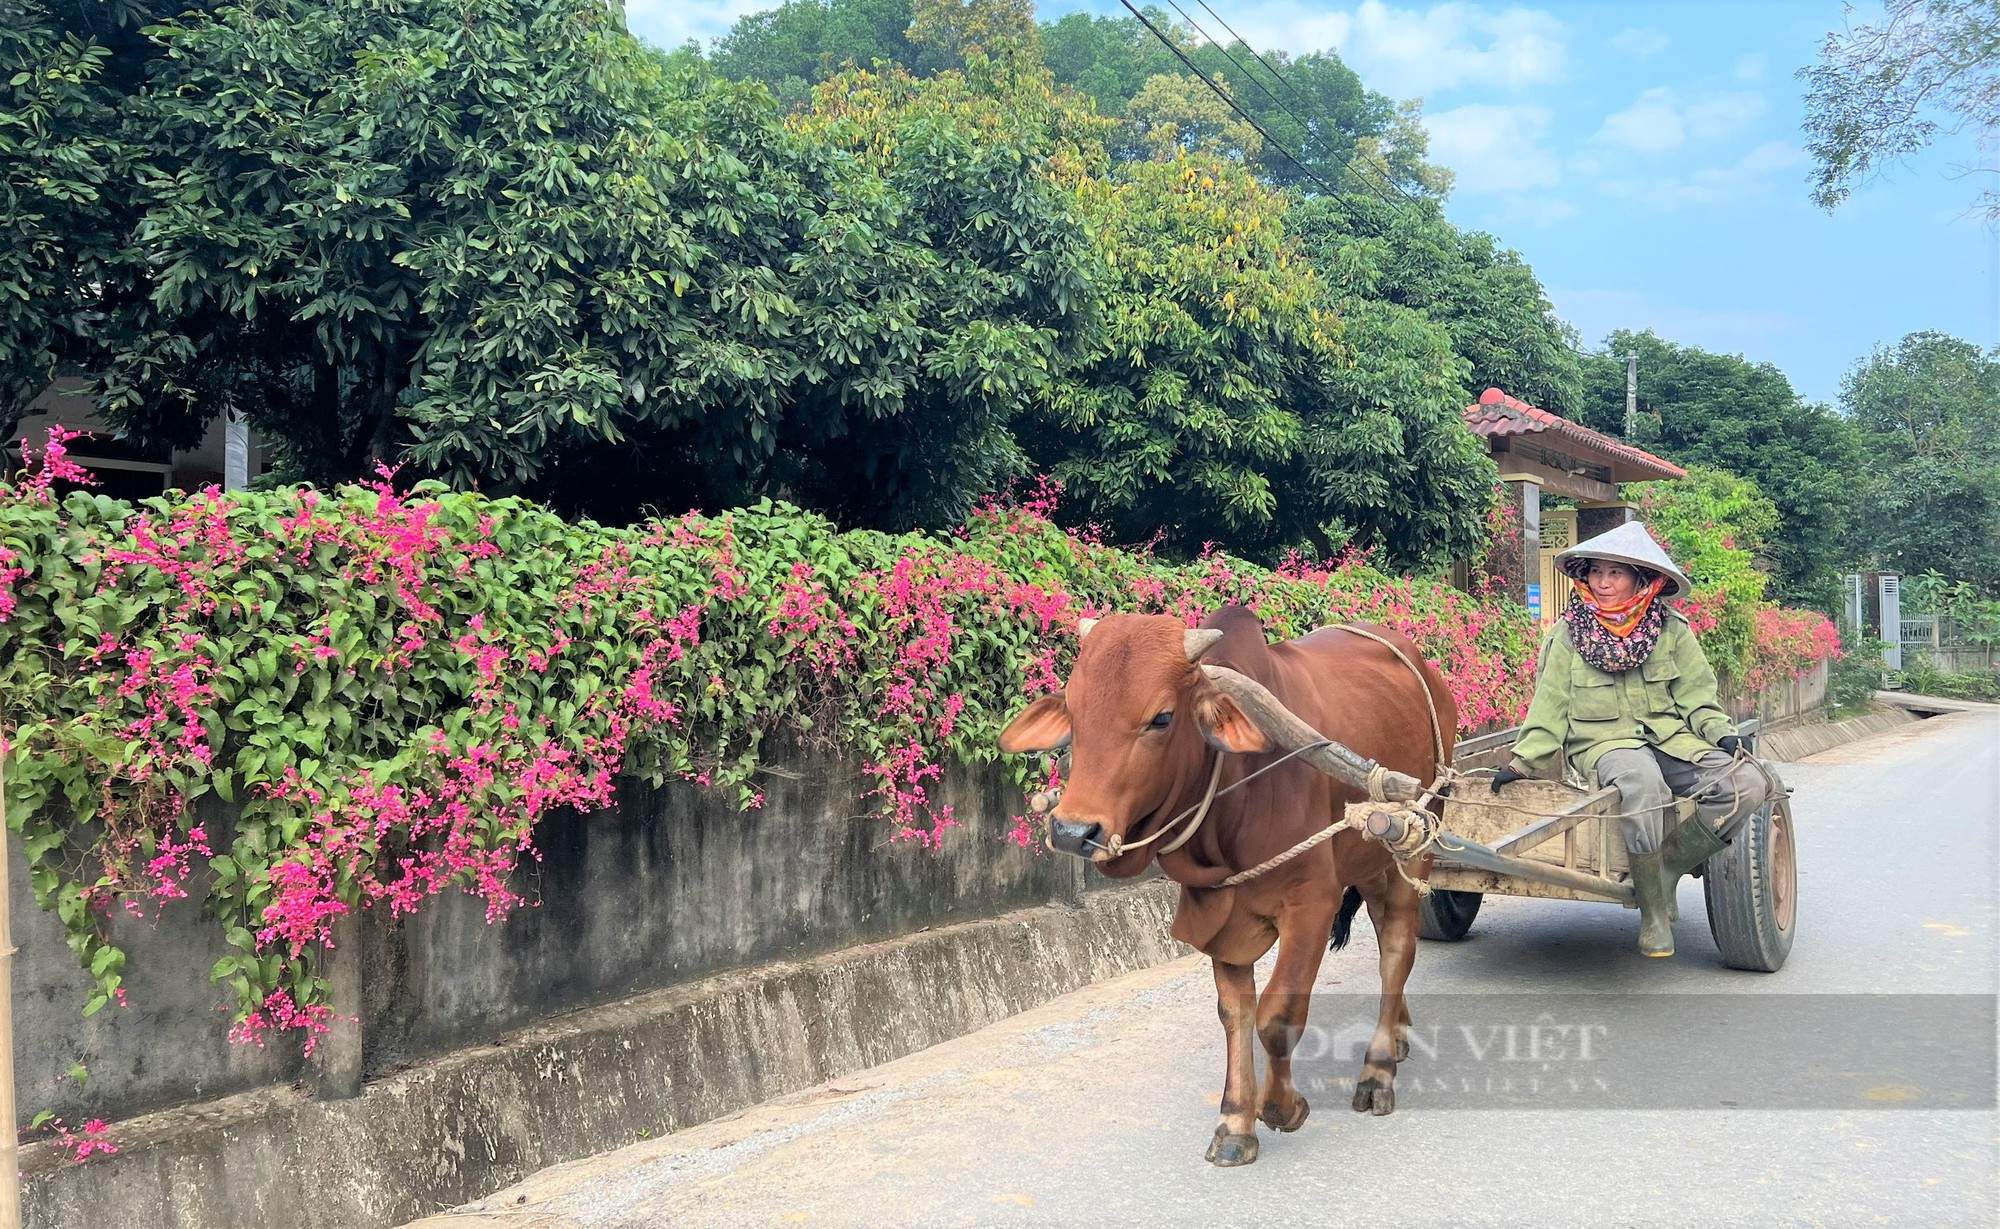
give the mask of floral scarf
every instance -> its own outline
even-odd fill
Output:
[[[1665,587],[1666,577],[1656,576],[1623,604],[1601,605],[1589,596],[1586,586],[1577,582],[1565,614],[1575,648],[1586,663],[1607,673],[1623,673],[1645,662],[1654,651],[1664,627],[1668,604],[1655,600]]]

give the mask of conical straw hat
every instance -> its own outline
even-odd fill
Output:
[[[1565,549],[1557,555],[1556,565],[1563,573],[1579,581],[1585,578],[1591,559],[1602,559],[1625,563],[1668,577],[1668,583],[1662,595],[1669,599],[1684,596],[1692,589],[1688,579],[1640,522],[1632,521]]]

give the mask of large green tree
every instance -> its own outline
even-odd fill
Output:
[[[1638,353],[1639,437],[1634,442],[1682,465],[1706,466],[1749,478],[1777,508],[1782,520],[1768,547],[1775,572],[1774,596],[1784,601],[1829,606],[1855,489],[1863,472],[1863,460],[1853,426],[1829,407],[1804,401],[1776,366],[1665,341],[1654,333],[1619,330],[1608,336],[1602,350],[1584,358],[1585,424],[1614,435],[1624,435],[1626,354]]]
[[[377,460],[409,460],[458,484],[528,492],[598,516],[629,516],[643,507],[715,506],[780,489],[862,524],[946,523],[1019,464],[1004,423],[1086,330],[1088,245],[1041,165],[1034,135],[943,101],[883,120],[878,130],[787,128],[767,91],[649,51],[597,0],[272,0],[164,18],[122,45],[94,44],[107,81],[85,130],[135,153],[97,164],[100,224],[54,227],[33,200],[4,215],[41,270],[97,269],[91,280],[29,277],[53,303],[8,336],[13,383],[31,388],[59,351],[102,376],[99,402],[114,425],[147,444],[187,446],[225,409],[240,412],[279,447],[284,473],[321,480],[355,477]],[[53,138],[45,162],[82,165]],[[44,31],[27,50],[61,48],[59,32]],[[87,347],[59,324],[87,321]],[[895,159],[860,157],[861,147],[900,150]]]
[[[90,360],[90,337],[105,295],[124,278],[119,254],[133,218],[128,186],[145,151],[128,143],[121,132],[122,104],[142,80],[159,49],[140,29],[165,14],[205,5],[127,0],[109,4],[59,0],[0,0],[0,425],[10,425],[55,375],[73,372]]]
[[[717,43],[711,56],[717,69],[731,78],[763,80],[789,106],[804,106],[813,86],[851,64],[866,69],[881,61],[918,69],[931,68],[924,50],[907,38],[912,16],[910,0],[790,0],[780,6],[741,17]]]
[[[1872,463],[1852,528],[1855,551],[1875,563],[1914,575],[1936,570],[1950,581],[1968,582],[1988,597],[2000,597],[2000,353],[1985,353],[1972,343],[1935,332],[1919,332],[1877,349],[1844,379],[1842,405],[1862,434]]]
[[[104,409],[118,427],[150,442],[187,446],[219,411],[236,410],[281,447],[289,472],[319,479],[347,477],[411,447],[422,466],[456,480],[520,488],[576,447],[618,443],[644,425],[689,427],[703,410],[729,406],[704,444],[725,455],[754,453],[793,362],[782,342],[793,304],[775,270],[818,204],[812,169],[796,156],[761,91],[666,72],[605,7],[586,0],[364,0],[339,6],[279,0],[175,17],[148,28],[161,53],[123,109],[125,139],[145,152],[114,290],[103,305]]]
[[[1276,48],[1259,53],[1237,39],[1212,43],[1158,5],[1142,11],[1171,48],[1137,19],[1074,13],[1035,26],[1025,0],[789,0],[778,7],[744,16],[717,43],[714,60],[730,77],[762,79],[790,103],[802,100],[809,85],[851,63],[865,68],[877,59],[894,61],[920,74],[955,66],[961,44],[990,44],[983,51],[1024,55],[1049,67],[1056,82],[1092,96],[1102,114],[1120,119],[1157,77],[1190,80],[1189,61],[1201,78],[1217,80],[1272,139],[1248,155],[1258,174],[1269,182],[1320,190],[1314,180],[1357,191],[1422,193],[1430,190],[1411,156],[1398,152],[1412,134],[1391,100],[1364,87],[1357,75],[1330,51],[1298,55]],[[1351,161],[1361,141],[1389,141],[1391,156],[1377,167],[1359,168]],[[1209,33],[1224,36],[1218,23]]]
[[[1026,469],[1012,421],[1094,343],[1099,257],[1061,177],[1102,156],[1097,123],[1054,98],[1043,75],[975,54],[965,69],[922,80],[901,71],[850,71],[820,87],[812,110],[794,121],[799,135],[849,167],[844,214],[809,234],[806,250],[790,259],[799,294],[814,306],[800,324],[805,366],[788,396],[787,453],[768,472],[768,485],[851,522],[939,526],[954,523],[981,496]]]
[[[1246,555],[1272,561],[1293,548],[1324,555],[1349,542],[1377,547],[1399,567],[1435,566],[1472,549],[1489,499],[1495,470],[1464,424],[1465,370],[1446,331],[1418,312],[1320,279],[1287,227],[1288,200],[1231,159],[1169,150],[1080,185],[1079,196],[1098,225],[1115,286],[1107,295],[1103,338],[1084,365],[1053,391],[1045,417],[1051,430],[1027,433],[1030,448],[1066,482],[1084,517],[1102,521],[1126,541],[1161,533],[1169,550],[1191,552],[1211,540]]]
[[[1352,159],[1361,141],[1397,136],[1396,107],[1389,98],[1367,88],[1331,50],[1297,55],[1280,49],[1254,50],[1212,21],[1206,31],[1221,42],[1208,41],[1155,6],[1143,9],[1152,25],[1186,57],[1185,61],[1135,18],[1071,14],[1041,27],[1041,55],[1059,81],[1090,94],[1104,113],[1122,119],[1153,78],[1163,74],[1186,78],[1190,61],[1201,76],[1219,80],[1234,101],[1269,137],[1250,159],[1261,177],[1272,183],[1320,191],[1319,181],[1341,189],[1385,193],[1426,191],[1424,182],[1410,175],[1408,160],[1392,158],[1383,166],[1357,166]]]
[[[1441,328],[1452,350],[1463,360],[1464,399],[1492,386],[1559,414],[1574,416],[1582,410],[1581,358],[1572,329],[1558,318],[1539,281],[1522,258],[1485,233],[1459,231],[1432,200],[1386,202],[1369,198],[1305,200],[1293,211],[1292,226],[1315,265],[1355,301],[1384,301],[1420,313]]]

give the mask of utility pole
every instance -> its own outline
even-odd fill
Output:
[[[1637,433],[1637,352],[1627,352],[1626,395],[1626,404],[1624,424],[1624,437],[1626,442],[1630,443],[1634,441]]]

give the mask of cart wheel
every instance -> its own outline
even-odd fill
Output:
[[[1463,939],[1469,931],[1479,911],[1483,897],[1483,893],[1449,890],[1435,890],[1419,898],[1419,936],[1424,939],[1453,942]]]
[[[1794,940],[1796,905],[1796,861],[1793,828],[1788,801],[1781,799],[1755,813],[1729,846],[1708,859],[1703,876],[1704,894],[1711,931],[1727,967],[1773,973],[1783,966]]]

